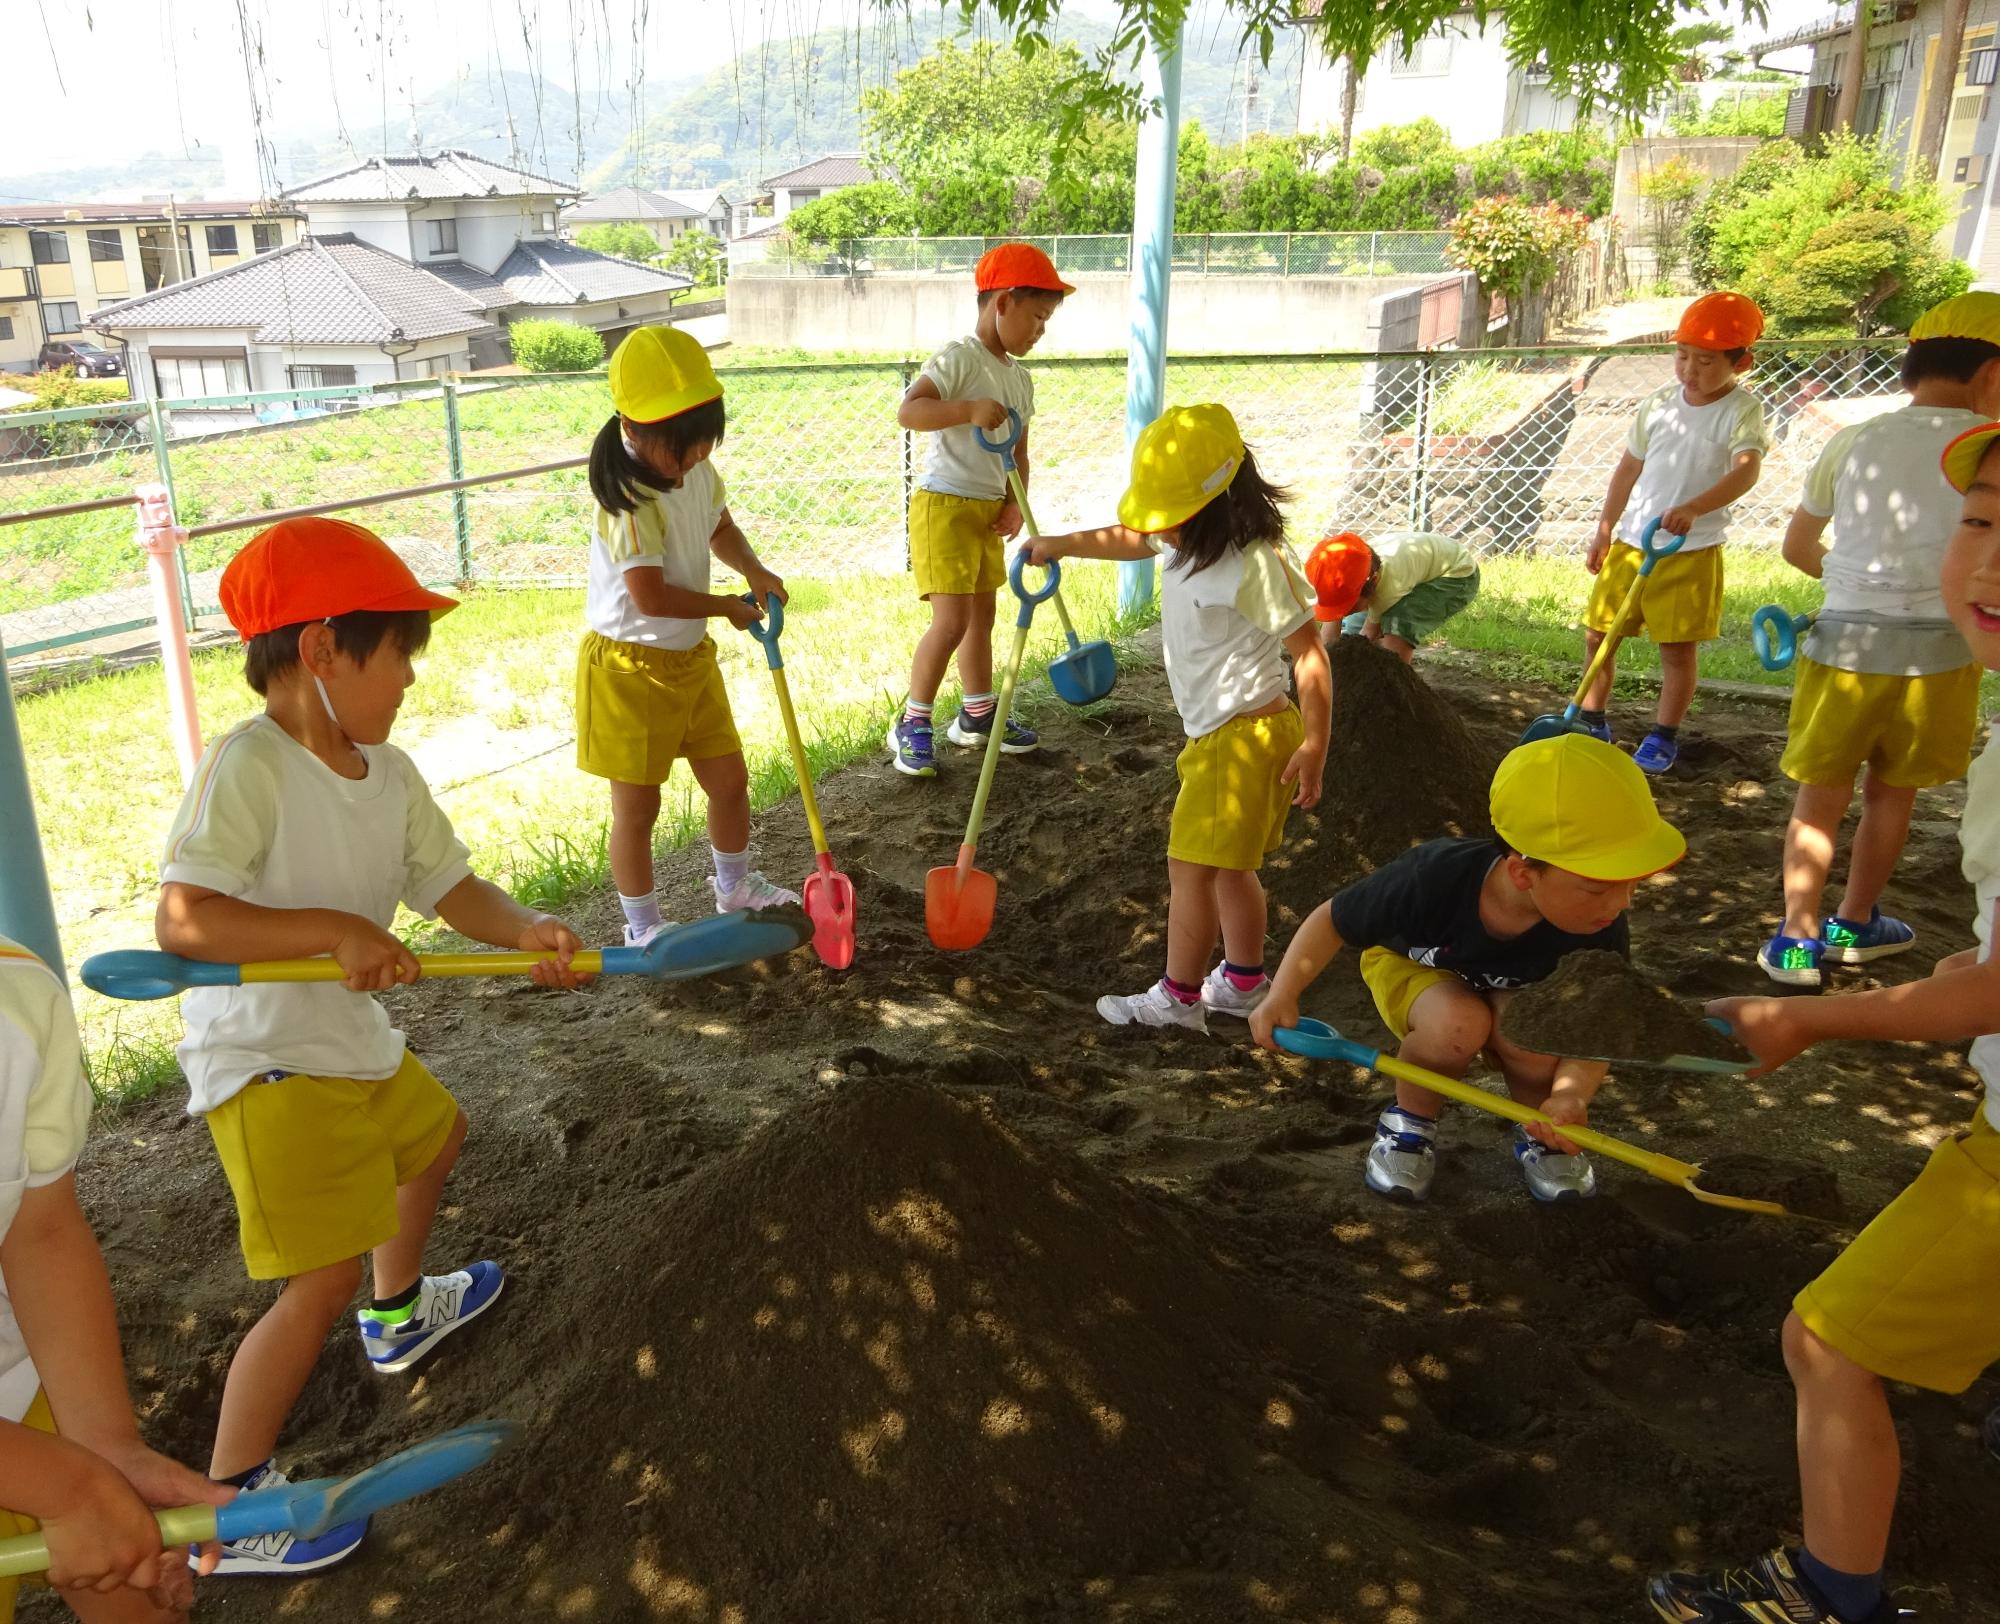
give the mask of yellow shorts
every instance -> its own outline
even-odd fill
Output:
[[[1004,542],[991,526],[1004,506],[1004,500],[963,497],[919,488],[912,493],[908,524],[912,568],[919,597],[927,599],[934,593],[969,594],[999,590],[1006,582]]]
[[[1460,979],[1450,971],[1427,966],[1393,950],[1377,946],[1364,950],[1359,961],[1360,973],[1371,994],[1381,1019],[1399,1041],[1408,1035],[1411,1009],[1419,996],[1436,984]]]
[[[400,1069],[390,1078],[374,1081],[292,1074],[270,1082],[256,1080],[205,1116],[237,1205],[241,1246],[251,1279],[284,1278],[360,1256],[397,1235],[396,1191],[431,1166],[444,1147],[458,1115],[458,1104],[420,1061],[406,1051]]]
[[[0,1577],[0,1624],[12,1624],[18,1591],[23,1587],[40,1583],[38,1575],[18,1577]],[[40,1522],[23,1514],[0,1509],[0,1540],[38,1532]],[[56,1431],[45,1395],[39,1391],[21,1423],[32,1430],[50,1434]]]
[[[1964,777],[1971,763],[1978,727],[1981,668],[1975,665],[1931,675],[1905,676],[1850,672],[1820,664],[1802,655],[1797,660],[1789,723],[1789,739],[1780,764],[1782,772],[1797,782],[1816,785],[1850,784],[1862,764],[1885,785],[1922,789]]]
[[[1282,771],[1305,738],[1298,708],[1288,705],[1285,710],[1264,717],[1235,717],[1218,729],[1186,743],[1176,762],[1181,786],[1171,818],[1168,854],[1173,859],[1227,870],[1256,871],[1266,855],[1279,849],[1293,790],[1281,781]]]
[[[1964,1392],[2000,1354],[2000,1206],[2000,1138],[1982,1110],[1972,1123],[1936,1148],[1916,1179],[1794,1300],[1794,1310],[1811,1331],[1862,1367],[1883,1378],[1952,1394]]]
[[[1723,548],[1714,545],[1691,553],[1674,553],[1659,560],[1641,591],[1624,626],[1627,637],[1642,632],[1656,644],[1711,640],[1720,635],[1724,588]],[[1623,542],[1614,542],[1592,588],[1583,624],[1592,631],[1610,633],[1619,609],[1638,574],[1642,556],[1639,549]]]
[[[584,772],[618,782],[646,785],[664,784],[676,759],[700,760],[740,753],[742,748],[719,669],[712,637],[688,650],[668,650],[618,641],[587,631],[579,650],[576,681],[577,765]]]

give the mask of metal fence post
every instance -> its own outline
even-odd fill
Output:
[[[448,376],[443,381],[443,400],[447,441],[448,477],[455,481],[465,477],[458,394],[456,381]],[[459,583],[469,583],[473,578],[472,540],[467,495],[462,488],[451,492],[452,511]]]
[[[164,413],[157,396],[147,399],[148,419],[160,484],[164,489],[169,512],[178,513]],[[193,631],[196,618],[191,581],[184,549],[176,549],[174,556],[178,582],[184,630]]]
[[[1369,271],[1371,275],[1376,272],[1379,243],[1379,232],[1370,232]]]
[[[1291,273],[1291,255],[1293,236],[1292,232],[1283,235],[1283,246],[1281,275],[1288,277]]]
[[[1429,469],[1430,465],[1429,425],[1433,379],[1433,358],[1428,352],[1418,358],[1416,406],[1413,427],[1415,457],[1411,488],[1410,521],[1413,529],[1426,532],[1430,529]]]

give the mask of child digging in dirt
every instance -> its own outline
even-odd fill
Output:
[[[0,936],[0,1507],[0,1540],[40,1530],[51,1551],[46,1577],[85,1624],[168,1624],[186,1617],[193,1591],[185,1549],[164,1551],[150,1507],[227,1502],[236,1492],[149,1450],[140,1440],[127,1391],[105,1262],[77,1199],[74,1167],[84,1142],[91,1101],[71,1005],[58,979],[29,951]],[[0,1577],[0,1624],[12,1624],[19,1580]]]
[[[976,330],[934,355],[904,395],[897,416],[902,428],[932,435],[927,464],[912,495],[907,527],[917,595],[930,604],[932,620],[914,652],[907,703],[890,728],[886,745],[898,772],[927,779],[936,775],[932,710],[946,668],[956,654],[962,691],[959,710],[946,732],[952,743],[985,748],[998,704],[992,685],[992,635],[997,591],[1007,580],[1003,544],[1020,530],[1023,518],[1008,488],[1001,456],[978,445],[975,427],[998,439],[1009,431],[1009,409],[1018,414],[1023,429],[1013,453],[1024,488],[1029,480],[1028,427],[1035,406],[1032,378],[1016,358],[1031,352],[1072,286],[1061,280],[1048,256],[1030,244],[1006,242],[984,253],[975,269],[978,310]],[[1001,742],[1002,753],[1019,754],[1038,748],[1038,734],[1010,715]]]
[[[1296,933],[1250,1026],[1257,1043],[1275,1049],[1274,1029],[1298,1024],[1300,998],[1344,945],[1363,949],[1359,969],[1404,1061],[1458,1079],[1483,1052],[1500,1069],[1512,1098],[1545,1111],[1556,1125],[1517,1128],[1512,1149],[1529,1192],[1542,1201],[1574,1200],[1595,1194],[1594,1170],[1558,1129],[1587,1122],[1588,1106],[1607,1074],[1605,1063],[1529,1053],[1500,1036],[1499,1017],[1513,991],[1553,975],[1564,956],[1586,948],[1629,953],[1626,911],[1638,882],[1684,856],[1684,838],[1661,818],[1644,778],[1628,757],[1600,740],[1572,734],[1519,746],[1502,761],[1490,788],[1490,813],[1497,840],[1442,838],[1414,847],[1320,905]],[[1399,1081],[1394,1102],[1381,1112],[1365,1165],[1366,1187],[1392,1200],[1421,1201],[1432,1191],[1440,1095]]]
[[[1938,470],[1944,445],[2000,410],[2000,293],[1967,293],[1933,308],[1914,323],[1901,371],[1911,404],[1835,434],[1815,464],[1784,539],[1786,561],[1825,584],[1825,602],[1797,658],[1783,771],[1799,784],[1782,860],[1785,922],[1758,953],[1758,963],[1774,982],[1818,989],[1824,964],[1859,965],[1909,949],[1916,933],[1878,908],[1907,838],[1918,789],[1960,779],[1971,761],[1977,727],[1980,669],[1944,610],[1938,570],[1961,504]],[[1863,767],[1862,811],[1850,854],[1845,892],[1832,918],[1819,913],[1839,833]],[[1821,542],[1831,521],[1833,545]]]
[[[1977,946],[1939,961],[1928,979],[1842,997],[1725,999],[1709,1005],[1769,1070],[1820,1042],[1861,1039],[1957,1044],[1972,1039],[1968,1057],[1986,1092],[1974,1119],[1936,1147],[1920,1174],[1796,1299],[1782,1329],[1783,1351],[1797,1394],[1797,1448],[1803,1506],[1803,1544],[1759,1557],[1742,1569],[1656,1575],[1646,1591],[1659,1616],[1676,1624],[1888,1624],[1900,1615],[1882,1580],[1901,1471],[1900,1449],[1884,1383],[1901,1382],[1949,1394],[1963,1393],[2000,1355],[2000,957],[2000,743],[1990,740],[1971,772],[1961,828],[1965,877],[1975,890]],[[1979,426],[1951,442],[1941,459],[1946,480],[1963,494],[1962,512],[1941,559],[1942,605],[1982,669],[2000,668],[2000,423]]]
[[[1628,634],[1642,630],[1660,648],[1661,688],[1655,723],[1633,755],[1648,774],[1669,771],[1679,754],[1678,732],[1697,688],[1699,642],[1719,636],[1723,598],[1722,552],[1730,505],[1755,486],[1769,441],[1761,402],[1736,381],[1752,364],[1751,347],[1763,330],[1762,312],[1741,294],[1718,292],[1698,297],[1685,311],[1676,332],[1675,382],[1643,401],[1614,474],[1585,564],[1596,580],[1585,611],[1586,657],[1593,657],[1611,630],[1642,563],[1639,543],[1649,521],[1659,517],[1663,533],[1685,537],[1678,551],[1659,561],[1641,589],[1626,623]],[[1615,670],[1614,655],[1585,695],[1579,718],[1602,740],[1612,739],[1607,713]]]
[[[266,708],[209,746],[173,824],[164,858],[155,932],[162,949],[221,964],[328,955],[340,964],[346,984],[268,984],[192,990],[182,1002],[187,1034],[177,1053],[190,1087],[190,1111],[205,1118],[235,1200],[248,1275],[285,1285],[235,1351],[224,1388],[209,1475],[248,1489],[283,1484],[272,1450],[334,1324],[360,1287],[363,1255],[372,1253],[373,1300],[356,1320],[371,1369],[383,1374],[406,1372],[496,1301],[503,1271],[489,1260],[437,1277],[422,1274],[423,1254],[444,1184],[467,1133],[467,1118],[368,993],[415,981],[421,967],[389,929],[399,901],[479,942],[557,955],[534,971],[542,985],[581,986],[568,964],[580,943],[562,921],[526,908],[470,870],[466,853],[408,756],[386,742],[434,618],[456,604],[423,588],[403,562],[371,531],[333,518],[288,519],[256,535],[223,571],[220,601],[246,646],[245,677]],[[280,1535],[225,1544],[217,1572],[299,1574],[341,1560],[366,1533],[359,1521],[309,1540]]]
[[[1225,406],[1172,407],[1143,431],[1133,447],[1131,484],[1118,504],[1119,524],[1029,541],[1030,558],[1038,564],[1069,556],[1131,560],[1166,554],[1160,594],[1163,647],[1171,691],[1189,741],[1177,760],[1180,782],[1167,845],[1171,889],[1166,969],[1160,980],[1139,994],[1102,996],[1095,1007],[1107,1022],[1206,1029],[1206,1011],[1242,1018],[1256,1008],[1269,984],[1263,968],[1269,906],[1256,870],[1280,846],[1289,806],[1311,808],[1320,800],[1332,694],[1327,660],[1314,629],[1310,592],[1284,542],[1283,491],[1265,480]],[[1287,651],[1300,702],[1288,697]],[[1224,960],[1208,971],[1219,931]]]
[[[766,599],[788,600],[782,579],[763,566],[726,506],[724,482],[710,458],[726,427],[722,386],[699,342],[677,329],[655,326],[634,330],[611,357],[609,382],[615,410],[594,439],[587,472],[597,509],[589,558],[586,621],[576,672],[577,764],[581,771],[610,781],[609,863],[624,917],[626,945],[643,946],[673,923],[662,918],[651,847],[665,780],[683,758],[706,799],[716,912],[769,908],[801,900],[751,868],[748,772],[707,622],[718,617],[740,630],[763,618]],[[755,601],[711,591],[711,557],[742,574]]]
[[[1341,635],[1361,635],[1393,652],[1408,665],[1416,649],[1474,600],[1481,584],[1477,559],[1461,542],[1444,535],[1410,532],[1385,535],[1371,543],[1350,531],[1324,538],[1307,558],[1306,574],[1317,595],[1315,611],[1328,647]]]

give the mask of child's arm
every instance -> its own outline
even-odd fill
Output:
[[[1265,998],[1248,1020],[1253,1039],[1264,1048],[1277,1050],[1273,1033],[1276,1028],[1297,1026],[1299,1018],[1299,999],[1344,945],[1333,924],[1331,901],[1316,908],[1290,941]]]
[[[156,940],[164,950],[201,961],[224,964],[331,955],[346,973],[345,984],[356,992],[383,990],[416,980],[420,972],[416,959],[397,938],[360,915],[325,908],[279,909],[252,903],[204,887],[172,881],[163,884],[155,921]]]
[[[1821,539],[1830,521],[1830,517],[1814,514],[1802,506],[1796,508],[1789,522],[1782,544],[1782,556],[1787,563],[1813,579],[1822,579],[1824,561],[1828,551]]]
[[[1670,508],[1662,517],[1662,531],[1685,536],[1699,517],[1725,508],[1752,489],[1760,476],[1762,452],[1755,450],[1743,450],[1735,453],[1730,470],[1714,485],[1694,498]]]
[[[498,947],[531,951],[555,951],[556,962],[537,965],[531,978],[545,986],[573,988],[587,984],[592,977],[570,970],[570,960],[582,945],[572,928],[554,916],[527,908],[491,881],[469,875],[453,886],[436,902],[436,913],[460,935]]]
[[[1558,1061],[1552,1088],[1541,1108],[1551,1119],[1551,1126],[1534,1123],[1524,1125],[1525,1131],[1532,1137],[1565,1153],[1575,1154],[1580,1147],[1558,1131],[1561,1126],[1587,1126],[1589,1106],[1605,1080],[1609,1069],[1607,1062],[1564,1058]]]
[[[669,583],[659,567],[642,567],[627,568],[624,572],[625,586],[633,602],[643,614],[658,618],[691,619],[725,618],[740,631],[762,617],[762,609],[751,605],[738,596],[704,593]]]
[[[1644,460],[1625,450],[1613,471],[1594,538],[1586,554],[1586,568],[1591,575],[1599,573],[1606,557],[1617,525],[1624,513],[1644,466]]]
[[[1315,621],[1309,621],[1284,640],[1293,658],[1293,670],[1304,727],[1304,740],[1283,771],[1282,782],[1296,784],[1291,804],[1305,810],[1317,805],[1321,797],[1330,732],[1330,664]]]
[[[760,605],[774,595],[782,604],[790,601],[782,578],[762,564],[746,536],[725,505],[709,542],[711,554],[725,565],[741,574]],[[750,607],[732,599],[741,609]],[[748,621],[736,622],[741,630]]]
[[[932,432],[970,424],[982,428],[990,434],[1005,429],[1008,421],[1006,406],[997,399],[982,397],[947,401],[941,398],[937,386],[929,377],[919,376],[906,392],[898,409],[899,426],[915,432]]]
[[[1053,559],[1077,557],[1122,561],[1138,561],[1155,556],[1155,550],[1145,536],[1120,524],[1058,535],[1031,537],[1027,547],[1030,562],[1041,566]]]

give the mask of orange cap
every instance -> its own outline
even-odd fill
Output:
[[[457,600],[426,590],[401,558],[371,530],[326,515],[286,519],[259,533],[234,556],[221,577],[220,596],[224,613],[243,641],[279,628],[363,610],[386,611],[428,610],[433,620],[458,605]]]
[[[1319,621],[1328,622],[1341,620],[1354,610],[1365,587],[1376,556],[1363,538],[1351,532],[1343,532],[1320,541],[1309,556],[1304,571],[1317,596],[1314,614]]]
[[[1002,243],[983,254],[975,267],[975,284],[978,291],[1028,289],[1068,294],[1075,291],[1073,286],[1062,281],[1048,255],[1031,243]]]
[[[1764,326],[1763,312],[1753,300],[1735,292],[1713,292],[1699,297],[1687,307],[1675,332],[1675,342],[1713,351],[1724,351],[1750,347],[1761,336]]]

